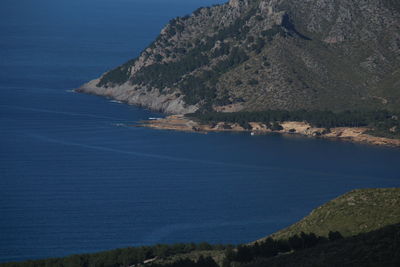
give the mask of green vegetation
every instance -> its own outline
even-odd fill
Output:
[[[316,266],[333,267],[339,266],[344,267],[373,267],[371,266],[379,267],[383,266],[388,267],[393,267],[400,266],[400,223],[395,225],[387,226],[372,232],[360,234],[356,236],[329,242],[321,243],[313,247],[294,251],[291,253],[282,254],[276,257],[264,258],[254,258],[248,264],[235,265],[243,267],[276,267],[280,266],[290,267],[307,266],[312,267]]]
[[[64,258],[0,264],[3,267],[27,267],[56,266],[64,267],[91,266],[115,267],[122,266],[133,266],[166,267],[184,267],[188,266],[199,267],[227,267],[296,266],[391,266],[397,266],[400,262],[400,224],[393,224],[377,230],[345,238],[338,232],[329,232],[329,238],[317,236],[313,233],[302,233],[283,240],[268,238],[263,241],[248,245],[240,245],[236,247],[229,246],[222,249],[213,247],[222,260],[218,262],[209,255],[211,251],[200,251],[196,258],[192,258],[189,252],[174,259],[154,257],[150,252],[151,247],[141,251],[131,249],[117,250],[88,255],[76,255]],[[181,250],[172,250],[178,254]],[[139,256],[134,255],[139,252]]]
[[[75,267],[79,266],[94,267],[98,267],[102,266],[106,267],[130,266],[144,262],[146,260],[156,258],[156,257],[163,258],[178,254],[186,254],[198,251],[210,250],[221,251],[226,247],[219,245],[212,245],[205,243],[196,244],[192,243],[188,244],[161,245],[138,247],[134,247],[119,249],[91,254],[74,255],[62,258],[57,258],[41,260],[35,260],[18,263],[10,263],[0,264],[1,267],[33,267],[52,266]],[[195,266],[203,267],[204,266],[213,266],[211,265],[204,265],[200,264]],[[205,259],[206,264],[211,261],[209,259]],[[184,265],[176,265],[180,267]]]
[[[242,49],[236,47],[230,48],[228,44],[222,44],[220,48],[215,51],[213,55],[217,57],[230,54],[226,59],[220,61],[210,70],[201,72],[201,74],[184,76],[185,73],[189,73],[209,63],[211,59],[203,52],[210,50],[213,46],[213,39],[194,48],[183,58],[175,62],[154,64],[143,68],[132,78],[132,82],[136,84],[147,85],[158,88],[171,87],[175,85],[185,94],[185,102],[189,104],[195,104],[203,100],[207,102],[212,102],[215,98],[215,90],[214,86],[220,75],[237,65],[247,60],[249,58]]]
[[[205,258],[201,256],[196,260],[187,258],[185,259],[181,258],[173,262],[149,264],[148,266],[154,267],[169,266],[167,267],[195,266],[249,267],[292,266],[358,266],[362,267],[367,266],[399,266],[400,262],[400,224],[395,224],[391,225],[387,225],[377,230],[344,238],[338,231],[334,232],[330,231],[327,237],[318,236],[313,233],[307,233],[302,232],[298,235],[294,235],[286,239],[273,239],[270,237],[262,241],[249,245],[240,245],[236,247],[227,247],[224,251],[224,256],[222,261],[217,266],[217,262],[210,257]]]
[[[400,188],[389,188],[387,189],[373,189],[355,190],[337,198],[316,209],[308,216],[299,222],[269,237],[251,244],[235,246],[211,245],[206,243],[194,244],[159,245],[143,247],[119,249],[92,254],[73,255],[69,257],[13,263],[0,264],[1,267],[37,267],[52,266],[73,267],[77,266],[94,267],[140,266],[159,267],[181,267],[185,266],[204,267],[217,267],[295,266],[400,266]]]
[[[272,235],[273,239],[285,239],[302,232],[308,233],[312,232],[320,236],[328,237],[330,231],[339,231],[343,236],[348,237],[360,233],[367,232],[378,229],[386,225],[394,224],[400,222],[400,188],[386,188],[384,189],[371,189],[355,190],[341,196],[329,202],[314,210],[310,214],[300,221]]]
[[[272,41],[273,39],[276,35],[285,36],[286,33],[285,32],[282,27],[278,26],[279,25],[274,25],[271,29],[265,30],[261,32],[261,34],[262,36],[267,38],[268,41]]]
[[[170,87],[171,86],[179,81],[185,73],[191,72],[196,69],[208,63],[209,59],[207,55],[203,54],[203,51],[211,49],[210,45],[205,44],[193,49],[184,57],[180,60],[174,62],[166,63],[156,63],[149,66],[143,68],[135,74],[135,76],[131,78],[132,83],[151,86],[153,87],[160,88]]]
[[[157,264],[158,263],[153,264],[149,264],[149,266],[154,267],[189,267],[187,266],[194,267],[219,267],[219,265],[210,257],[203,258],[205,257],[201,256],[199,256],[201,257],[197,260],[184,259],[180,259],[174,262],[170,263],[162,264],[163,263]]]
[[[216,98],[216,91],[215,86],[220,76],[236,66],[244,62],[249,58],[244,49],[237,46],[233,47],[223,41],[230,38],[237,39],[242,39],[247,33],[249,29],[245,26],[246,21],[254,14],[255,10],[250,10],[246,16],[239,18],[231,25],[218,31],[215,35],[206,37],[204,41],[198,41],[195,47],[188,51],[175,51],[180,54],[183,54],[179,60],[166,63],[156,63],[141,69],[131,79],[131,83],[150,86],[161,89],[175,87],[179,88],[181,92],[185,95],[184,99],[187,104],[194,104],[201,103],[208,104],[215,103],[222,104],[221,100]],[[227,56],[227,58],[220,60],[213,66],[211,70],[203,70],[194,75],[189,73],[209,64],[212,60],[223,56]],[[265,41],[258,37],[255,49],[259,50],[264,46]],[[174,20],[170,22],[170,29],[175,29],[179,24]],[[209,52],[215,45],[217,41],[222,41],[219,48],[217,48],[211,53]]]
[[[258,80],[254,79],[252,79],[248,81],[248,85],[255,86],[253,85],[258,85],[259,84]]]
[[[400,2],[396,0],[383,0],[383,3],[389,7],[390,8],[392,8],[398,11],[399,13],[400,11]]]
[[[163,31],[149,47],[142,53],[137,61],[133,60],[106,73],[96,86],[103,87],[113,87],[126,83],[129,91],[129,83],[144,94],[151,88],[167,94],[180,93],[186,104],[198,106],[202,110],[213,111],[212,107],[235,103],[241,98],[243,110],[251,111],[274,110],[280,109],[295,111],[300,109],[340,111],[347,110],[381,110],[400,111],[400,94],[398,88],[400,77],[399,47],[394,40],[398,29],[392,26],[399,24],[400,3],[396,0],[366,1],[335,0],[330,4],[326,1],[319,7],[303,1],[281,0],[278,6],[266,2],[261,6],[259,0],[253,0],[237,6],[226,4],[200,8],[190,15],[170,20]],[[393,137],[399,136],[398,124],[396,120],[387,120],[378,124],[376,120],[372,123],[374,135]],[[334,26],[341,17],[334,11],[343,9],[359,15],[350,20],[340,32],[333,30]],[[324,124],[331,128],[337,123],[333,121]],[[137,64],[135,70],[131,71],[133,63]],[[333,4],[334,10],[328,6]]]
[[[221,60],[210,70],[203,71],[202,74],[197,76],[191,75],[185,78],[182,83],[180,87],[181,91],[185,94],[185,102],[189,104],[195,104],[199,102],[204,100],[207,104],[215,103],[220,104],[224,104],[224,101],[216,98],[216,91],[215,86],[217,82],[219,77],[230,69],[240,64],[248,59],[248,57],[244,51],[240,48],[234,47],[227,58],[223,60]]]
[[[197,112],[186,116],[199,120],[204,123],[212,123],[221,122],[238,123],[243,126],[251,122],[260,122],[269,125],[276,122],[293,121],[304,121],[309,123],[315,127],[331,128],[336,127],[363,127],[368,126],[372,129],[369,133],[373,135],[382,136],[392,138],[400,138],[400,113],[396,113],[383,110],[375,111],[345,111],[341,112],[323,111],[313,111],[299,110],[295,111],[277,110],[268,110],[264,111],[256,111],[252,112],[248,111],[228,113],[214,112]]]
[[[133,64],[135,60],[131,60],[126,63],[108,72],[102,77],[97,85],[97,86],[102,87],[108,87],[108,85],[120,85],[128,81],[130,76],[129,68],[130,70],[130,68]]]
[[[222,105],[230,103],[227,96],[217,97],[216,85],[220,76],[248,60],[250,52],[260,53],[266,44],[265,38],[271,40],[276,34],[284,35],[284,29],[280,26],[276,26],[271,30],[265,31],[263,35],[256,38],[252,37],[246,38],[250,29],[246,24],[257,12],[257,8],[252,8],[243,16],[239,17],[227,27],[217,30],[216,34],[211,36],[207,36],[201,40],[195,40],[194,45],[190,42],[184,47],[178,47],[166,48],[170,45],[165,43],[165,57],[179,58],[175,61],[163,62],[163,56],[159,54],[154,54],[155,63],[140,69],[131,78],[129,68],[134,64],[135,60],[132,60],[121,66],[105,74],[101,79],[97,86],[106,87],[112,85],[120,85],[128,81],[141,86],[157,88],[162,91],[166,88],[175,88],[184,94],[184,99],[187,104],[202,104],[204,109],[209,109],[212,104]],[[167,37],[170,38],[178,33],[184,31],[184,21],[188,19],[175,18],[170,21],[166,30]],[[233,46],[229,43],[235,40],[241,42],[247,38],[252,45],[247,48],[242,44]],[[156,48],[157,43],[163,43],[161,36],[148,47]],[[258,84],[258,80],[251,79],[248,84],[253,85]],[[203,67],[210,66],[211,62],[215,62],[211,68],[202,69]],[[198,16],[203,7],[193,13]],[[217,42],[220,42],[219,47],[213,49]]]
[[[226,255],[225,264],[227,263],[236,262],[244,263],[249,262],[257,258],[267,258],[274,257],[280,254],[304,249],[317,246],[317,245],[331,241],[335,241],[322,237],[317,237],[314,233],[306,234],[302,232],[300,235],[295,235],[286,240],[275,240],[271,238],[268,238],[261,242],[257,242],[251,245],[244,245],[238,246],[236,251],[231,251],[227,250]]]

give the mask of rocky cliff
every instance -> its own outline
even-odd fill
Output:
[[[230,0],[228,3],[199,9],[189,16],[175,18],[167,24],[155,41],[136,58],[104,74],[99,78],[84,85],[77,91],[102,95],[164,112],[180,114],[202,109],[224,111],[279,109],[293,110],[298,109],[322,109],[337,110],[375,108],[393,110],[400,110],[400,2],[396,0]]]

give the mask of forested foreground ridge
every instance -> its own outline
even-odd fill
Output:
[[[169,113],[180,114],[204,110],[211,111],[318,110],[340,111],[349,110],[377,110],[400,111],[400,2],[395,0],[366,1],[362,0],[231,0],[225,4],[199,8],[191,14],[173,19],[163,28],[159,36],[137,57],[82,86],[78,91],[108,96],[130,103]]]
[[[387,188],[385,189],[372,189],[354,190],[333,200],[314,210],[301,221],[283,230],[252,243],[235,246],[229,245],[191,244],[157,245],[144,247],[126,248],[92,254],[73,255],[68,257],[15,263],[0,264],[1,267],[61,266],[65,267],[74,266],[129,266],[170,267],[191,266],[205,267],[278,266],[399,266],[400,262],[400,188]]]

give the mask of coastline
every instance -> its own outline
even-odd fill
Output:
[[[400,139],[395,139],[373,136],[366,133],[370,129],[366,127],[341,127],[331,128],[329,132],[324,128],[313,127],[309,124],[305,122],[288,121],[280,123],[283,129],[281,130],[272,130],[268,128],[263,124],[259,122],[250,122],[251,129],[246,129],[236,123],[231,123],[221,122],[213,124],[202,124],[184,116],[185,115],[171,115],[163,118],[141,121],[134,127],[144,127],[162,130],[168,130],[203,133],[214,132],[248,132],[254,135],[259,135],[271,133],[290,134],[294,134],[318,138],[322,138],[374,145],[396,147],[400,147]]]
[[[105,97],[133,105],[149,109],[153,111],[169,114],[183,114],[197,111],[197,107],[192,105],[186,106],[183,100],[183,96],[178,96],[174,93],[162,94],[156,89],[149,90],[146,88],[137,87],[127,83],[113,87],[98,87],[97,85],[100,79],[98,78],[80,86],[79,88],[74,89],[75,92],[95,95]]]
[[[156,90],[143,93],[144,88],[133,88],[126,84],[120,86],[115,88],[105,88],[96,86],[97,79],[89,82],[74,90],[76,92],[96,95],[106,97],[129,104],[147,108],[151,110],[168,114],[174,114],[163,118],[139,121],[134,127],[144,127],[162,130],[168,130],[188,132],[206,133],[211,132],[248,132],[254,135],[261,135],[271,133],[276,133],[290,135],[294,134],[309,137],[320,138],[366,144],[390,147],[400,147],[400,139],[396,139],[374,136],[367,133],[371,128],[365,127],[339,127],[331,128],[329,132],[324,128],[313,127],[309,123],[294,121],[285,121],[280,123],[282,130],[272,130],[267,128],[265,124],[258,122],[249,122],[250,128],[246,129],[237,123],[233,123],[221,122],[209,124],[203,124],[185,116],[186,113],[191,113],[197,110],[196,106],[185,107],[181,96],[177,98],[175,95],[162,95]]]

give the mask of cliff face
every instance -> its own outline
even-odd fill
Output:
[[[175,114],[182,114],[195,112],[198,108],[196,105],[186,105],[183,99],[183,96],[178,97],[175,93],[163,93],[156,88],[136,87],[128,82],[121,84],[115,84],[108,86],[97,86],[102,79],[95,79],[85,84],[75,91],[102,96],[103,96],[121,101],[133,105],[139,106],[161,112]]]
[[[186,113],[201,109],[212,109],[220,111],[279,109],[325,109],[336,110],[366,108],[400,109],[400,2],[392,0],[231,0],[227,4],[198,9],[190,16],[173,19],[161,32],[157,39],[135,59],[104,74],[100,78],[83,85],[78,91],[108,96],[134,104],[169,113]]]

